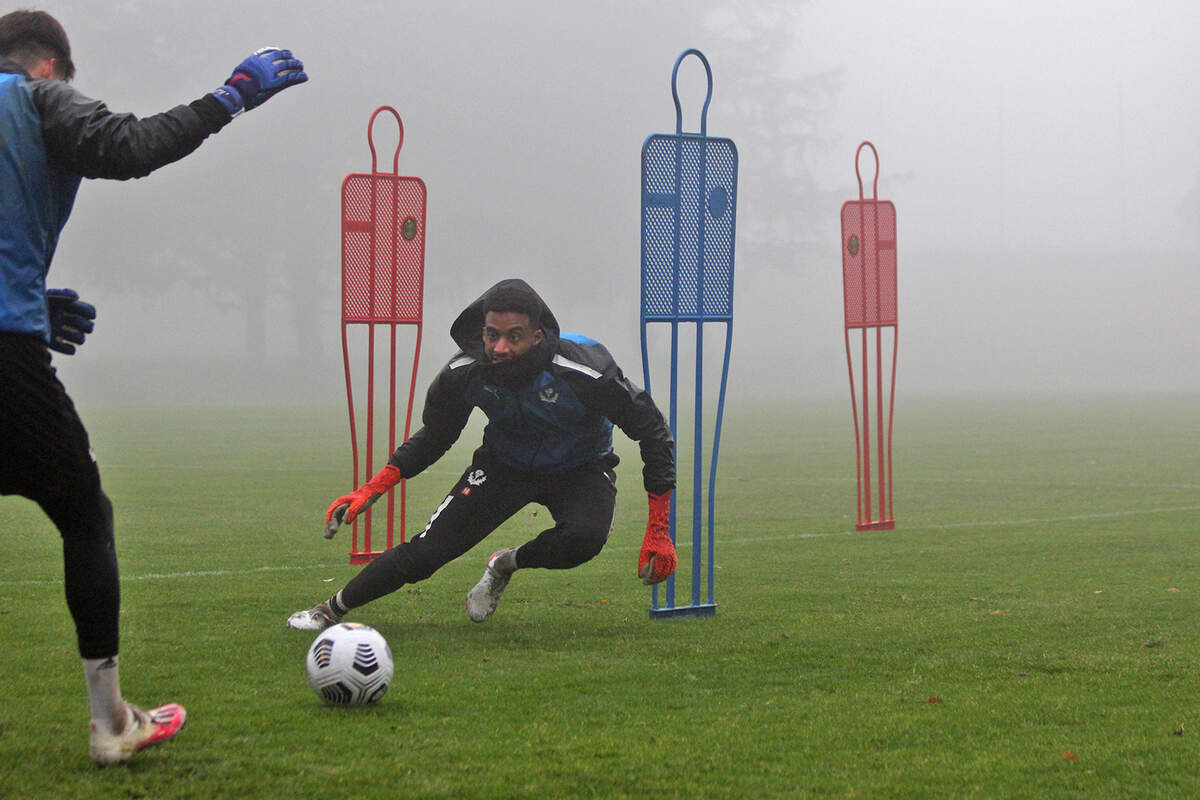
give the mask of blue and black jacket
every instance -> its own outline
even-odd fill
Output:
[[[232,120],[228,113],[212,95],[144,119],[112,112],[102,103],[86,97],[62,81],[32,78],[18,63],[0,56],[0,332],[39,336],[49,342],[49,327],[44,284],[62,229],[70,215],[81,178],[127,179],[141,177],[192,152],[210,135]]]
[[[388,459],[407,478],[416,475],[442,456],[457,440],[475,406],[488,416],[481,447],[496,461],[518,471],[536,474],[553,474],[597,462],[616,465],[611,435],[614,424],[639,445],[643,463],[643,482],[647,491],[659,495],[675,487],[674,443],[668,424],[647,393],[627,379],[603,345],[585,337],[561,332],[553,314],[537,294],[520,279],[503,280],[465,309],[451,326],[451,336],[461,349],[442,369],[429,388],[422,417],[423,426]],[[482,337],[485,301],[492,291],[527,291],[539,308],[543,340],[520,358],[519,369],[496,370],[485,358]]]

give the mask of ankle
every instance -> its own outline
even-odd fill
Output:
[[[341,593],[340,591],[327,601],[326,606],[329,611],[331,616],[339,620],[350,610],[344,604],[341,599]]]
[[[517,548],[513,548],[499,552],[492,564],[492,568],[502,576],[509,576],[518,569],[516,561]]]
[[[88,693],[91,719],[98,723],[101,728],[116,731],[123,729],[128,715],[126,704],[121,695],[119,676],[119,657],[115,655],[110,657],[95,659],[87,658],[81,659]]]
[[[92,729],[113,736],[118,736],[126,732],[135,721],[134,714],[128,703],[122,701],[120,708],[110,715],[97,716],[94,713],[90,720]]]

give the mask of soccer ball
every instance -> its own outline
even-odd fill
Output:
[[[313,689],[327,704],[337,706],[355,706],[377,702],[388,691],[394,671],[394,661],[390,648],[382,635],[371,627],[356,623],[342,623],[321,631],[307,651],[306,666],[309,682]]]

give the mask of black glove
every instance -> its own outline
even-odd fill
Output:
[[[96,310],[94,306],[79,299],[79,295],[72,289],[47,289],[46,296],[50,320],[50,338],[49,347],[58,352],[70,355],[76,353],[76,346],[84,343],[86,334],[95,330],[93,321],[96,317]]]

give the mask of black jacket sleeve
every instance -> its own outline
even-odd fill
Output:
[[[181,105],[162,113],[141,119],[132,114],[111,112],[102,102],[88,98],[61,81],[35,79],[30,82],[35,104],[41,115],[45,146],[54,163],[86,178],[128,179],[142,177],[191,153],[210,135],[219,130],[232,119],[218,101],[208,94],[188,105]]]
[[[428,390],[422,416],[423,426],[393,452],[388,462],[396,467],[405,479],[413,477],[438,460],[457,440],[469,418],[472,408],[465,400],[465,393],[467,366],[453,371],[448,365],[440,372]]]
[[[600,366],[600,361],[604,361],[601,377],[593,380],[585,376],[571,378],[579,396],[588,408],[608,418],[630,438],[638,442],[643,463],[643,481],[646,491],[653,494],[662,494],[675,488],[675,469],[674,440],[668,424],[648,393],[628,380],[601,345],[594,346],[605,358],[593,361],[593,366]]]

